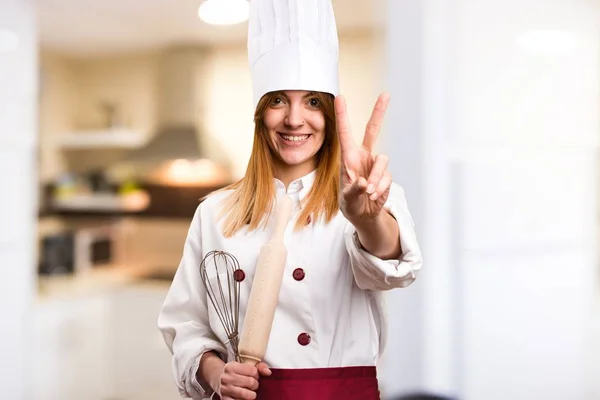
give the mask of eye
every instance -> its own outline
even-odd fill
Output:
[[[320,103],[318,99],[316,98],[311,98],[309,101],[310,106],[313,107],[317,108],[320,107]]]
[[[283,103],[283,99],[280,97],[278,97],[273,100],[272,105],[278,105]]]

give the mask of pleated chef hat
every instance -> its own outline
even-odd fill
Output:
[[[339,45],[334,13],[331,0],[250,0],[250,11],[248,33],[248,55],[253,83],[253,98],[255,108],[263,94],[278,90],[298,90],[319,91],[337,95],[339,90],[338,71]]]

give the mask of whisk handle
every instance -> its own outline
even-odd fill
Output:
[[[273,234],[272,241],[282,243],[284,237],[285,229],[290,218],[292,210],[292,202],[291,198],[287,195],[282,195],[277,201],[277,205],[275,217],[275,222]]]

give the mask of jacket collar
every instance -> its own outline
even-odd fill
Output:
[[[297,194],[298,194],[298,199],[301,203],[310,190],[315,180],[316,176],[316,169],[304,176],[297,179],[293,181],[288,185],[287,193],[283,182],[276,178],[275,179],[276,189],[278,193],[282,192],[286,193],[291,196]]]

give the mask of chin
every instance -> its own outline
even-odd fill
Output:
[[[303,156],[304,157],[290,156],[280,156],[281,161],[286,165],[291,166],[297,166],[304,165],[310,162],[313,158],[313,156],[307,156],[309,157]]]
[[[283,163],[288,166],[298,166],[307,164],[310,161],[308,160],[295,160],[285,159],[286,158],[282,159]]]

